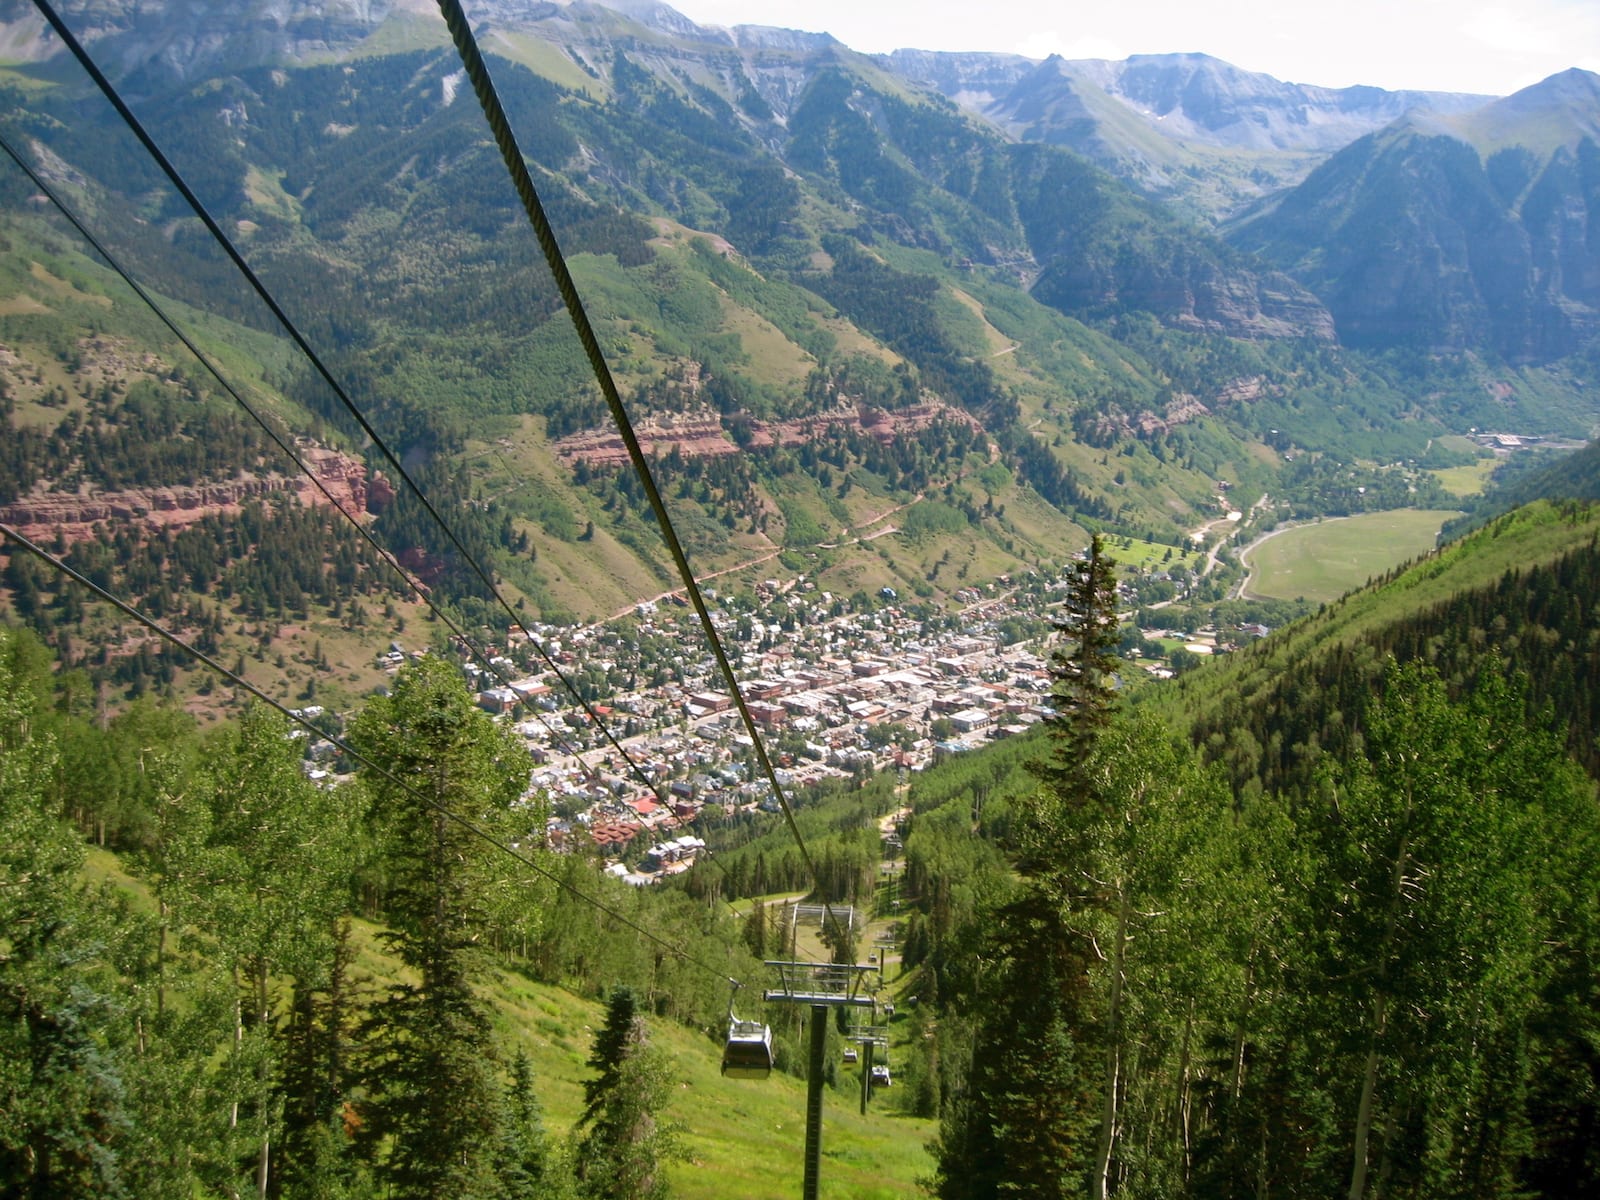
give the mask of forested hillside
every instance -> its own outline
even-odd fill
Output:
[[[1586,451],[1546,474],[1531,466],[1595,426],[1597,96],[1583,71],[1509,99],[1475,127],[1467,100],[1290,160],[1163,148],[1184,188],[1138,190],[1051,138],[988,124],[885,60],[795,31],[702,29],[663,6],[485,4],[475,29],[624,410],[617,422],[432,8],[266,6],[235,22],[210,9],[79,1],[70,13],[201,204],[192,207],[59,45],[0,15],[22,58],[0,68],[0,676],[0,1194],[314,1200],[790,1196],[798,1185],[803,1078],[824,1099],[827,1191],[848,1197],[1547,1198],[1600,1194],[1600,694],[1600,525]],[[1260,623],[1313,606],[1249,599],[1243,546],[1288,524],[1405,508],[1443,510],[1495,483],[1525,506],[1269,635]],[[772,999],[775,959],[873,993],[856,1023]],[[717,1054],[736,1016],[771,1034],[769,1080],[723,1079]],[[1102,163],[1153,145],[1109,92],[1087,101]],[[1301,177],[1217,232],[1193,204]],[[1279,137],[1286,89],[1214,110]],[[219,244],[249,263],[292,335]],[[1116,86],[1161,90],[1130,68]]]
[[[1593,725],[1535,648],[1561,639],[1555,579],[1589,596],[1580,573],[1593,513],[1566,511],[1488,532],[1542,558],[1540,527],[1566,525],[1574,553],[1474,594],[1465,563],[1487,546],[1461,548],[1455,599],[1424,610],[1402,596],[1444,573],[1425,563],[1369,595],[1401,594],[1360,633],[1326,613],[1279,647],[1276,639],[1164,699],[1186,714],[1209,683],[1214,724],[1202,716],[1190,742],[1146,713],[1090,719],[1118,702],[1071,667],[1091,653],[1080,615],[1068,639],[1058,695],[1072,747],[1036,786],[996,799],[978,762],[955,799],[920,798],[905,853],[922,878],[961,883],[924,892],[919,984],[944,1006],[931,1051],[942,1073],[936,1196],[1054,1195],[1577,1195],[1593,1187],[1594,1055],[1595,840],[1600,828],[1594,781],[1568,757],[1563,741],[1593,749]],[[1011,851],[1021,879],[998,866],[974,829]],[[1496,645],[1532,671],[1510,673]],[[1313,633],[1324,635],[1321,653],[1303,651]]]
[[[870,528],[886,513],[942,501],[972,516],[933,552],[988,577],[1053,560],[1097,527],[1178,543],[1222,509],[1219,480],[1251,494],[1293,490],[1292,469],[1365,470],[1428,455],[1438,435],[1508,421],[1530,431],[1584,433],[1593,416],[1577,375],[1556,364],[1351,353],[1313,294],[1056,145],[1016,144],[930,90],[828,40],[746,30],[734,43],[679,18],[582,6],[517,15],[495,8],[489,48],[502,95],[612,369],[637,420],[657,426],[650,453],[679,477],[670,500],[697,566],[710,571],[774,556],[837,591],[884,584],[949,597],[916,538]],[[614,463],[580,448],[609,430],[603,406],[438,26],[394,13],[375,31],[328,27],[335,43],[365,46],[345,62],[310,61],[238,42],[242,62],[213,76],[215,47],[188,64],[138,58],[160,16],[111,15],[94,33],[124,48],[137,113],[395,453],[429,475],[489,568],[530,613],[559,622],[614,613],[671,580],[656,531]],[[233,380],[255,390],[288,431],[382,466],[344,408],[295,353],[114,114],[55,58],[6,68],[3,132],[44,173],[37,184],[6,168],[6,281],[19,297],[0,316],[14,426],[45,433],[65,418],[88,419],[91,394],[181,373],[192,393],[217,389],[65,229],[39,185],[75,210],[149,287],[176,301]],[[376,522],[390,551],[427,562],[426,581],[473,619],[503,620],[473,601],[482,584],[423,523],[394,510]],[[980,424],[986,440],[902,461],[875,451],[928,403]],[[113,476],[54,474],[43,459],[14,485],[31,500],[117,487]],[[861,437],[820,448],[809,430],[835,430],[851,414]],[[737,481],[696,478],[732,451],[743,451]],[[222,440],[215,453],[243,472],[259,454]],[[770,444],[750,432],[771,421],[802,422]],[[1007,468],[1004,482],[976,480],[985,458]]]
[[[1256,643],[1203,676],[1181,680],[1171,696],[1157,698],[1156,704],[1189,727],[1210,756],[1228,762],[1236,790],[1307,786],[1328,758],[1338,759],[1360,750],[1361,730],[1354,716],[1378,686],[1390,661],[1429,663],[1459,698],[1475,690],[1487,676],[1523,678],[1526,719],[1558,728],[1570,753],[1592,774],[1600,774],[1593,732],[1597,716],[1590,681],[1596,676],[1593,604],[1597,560],[1596,511],[1588,502],[1542,503],[1508,514],[1431,558],[1327,607],[1325,612],[1269,641]]]

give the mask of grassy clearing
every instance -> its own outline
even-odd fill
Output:
[[[1204,563],[1205,555],[1192,547],[1176,546],[1167,543],[1155,542],[1124,536],[1111,536],[1105,539],[1105,549],[1118,567],[1128,570],[1170,569],[1178,565],[1197,571]]]
[[[496,30],[493,35],[496,51],[561,87],[578,92],[588,92],[592,98],[602,102],[610,98],[610,90],[604,81],[588,74],[572,59],[553,43],[531,35]]]
[[[759,378],[775,380],[793,386],[801,384],[815,365],[815,359],[790,340],[776,326],[754,311],[741,307],[724,297],[722,331],[736,335],[752,369]]]
[[[1403,509],[1329,520],[1284,530],[1259,543],[1244,556],[1251,572],[1246,591],[1252,598],[1333,600],[1397,565],[1432,551],[1439,528],[1456,513],[1448,511]]]
[[[678,1200],[785,1200],[799,1193],[803,1170],[805,1083],[776,1072],[765,1082],[724,1080],[719,1073],[720,1044],[693,1030],[658,1020],[651,1023],[652,1039],[670,1055],[679,1090],[667,1116],[681,1125],[688,1159],[667,1169],[670,1192]],[[566,1137],[581,1112],[587,1059],[595,1030],[604,1022],[603,1005],[565,990],[531,982],[515,972],[497,971],[488,988],[506,1046],[525,1048],[531,1059],[548,1130],[557,1137]],[[886,1200],[919,1196],[916,1180],[933,1169],[924,1144],[934,1135],[936,1123],[895,1114],[892,1095],[860,1115],[855,1075],[840,1071],[841,1087],[825,1092],[822,1177],[827,1195],[845,1200]],[[379,987],[399,979],[392,960],[381,952],[372,926],[357,923],[358,969]]]
[[[1465,466],[1436,469],[1431,472],[1439,481],[1442,487],[1453,495],[1463,498],[1479,495],[1484,491],[1494,470],[1499,464],[1497,459],[1485,458]]]

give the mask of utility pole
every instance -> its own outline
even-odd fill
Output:
[[[811,1021],[807,1089],[803,1200],[819,1200],[824,1064],[829,1009],[839,1007],[875,1007],[873,995],[863,993],[862,985],[867,974],[876,971],[875,967],[863,965],[788,961],[768,961],[765,965],[777,972],[779,985],[764,992],[766,1002],[778,1001],[809,1006]]]
[[[889,1031],[887,1026],[865,1025],[852,1025],[848,1031],[847,1037],[861,1046],[863,1053],[861,1064],[862,1078],[860,1109],[861,1114],[865,1115],[871,1088],[871,1076],[874,1060],[874,1048],[881,1046],[887,1049],[889,1042]]]

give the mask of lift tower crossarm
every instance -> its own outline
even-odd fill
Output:
[[[877,967],[869,965],[767,960],[765,965],[778,973],[778,986],[764,991],[765,1001],[834,1007],[838,1006],[871,1007],[875,1004],[874,996],[863,992],[864,976],[877,973]]]

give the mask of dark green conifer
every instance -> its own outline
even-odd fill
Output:
[[[637,995],[630,988],[617,987],[610,994],[605,1025],[597,1034],[588,1065],[598,1074],[585,1083],[585,1108],[577,1127],[581,1132],[576,1149],[576,1171],[580,1195],[598,1200],[658,1200],[668,1194],[659,1168],[663,1160],[678,1155],[675,1130],[659,1119],[672,1086],[661,1054],[650,1046]]]
[[[520,797],[530,766],[525,750],[474,705],[458,675],[444,660],[429,657],[400,673],[392,695],[373,700],[352,728],[352,740],[367,756],[413,786],[405,790],[384,777],[369,776],[373,814],[387,849],[391,883],[385,902],[390,948],[415,975],[415,982],[397,983],[373,1006],[364,1028],[376,1051],[366,1074],[372,1098],[363,1113],[362,1135],[383,1181],[401,1195],[457,1200],[495,1194],[501,1096],[495,1073],[496,1052],[488,1007],[474,989],[484,923],[485,858],[491,848],[466,825],[491,822]]]
[[[1065,640],[1052,657],[1054,714],[1048,724],[1053,736],[1051,756],[1035,768],[1044,782],[1072,807],[1091,802],[1093,789],[1088,771],[1094,745],[1109,724],[1116,710],[1115,649],[1119,641],[1116,595],[1115,561],[1106,554],[1101,536],[1095,534],[1084,559],[1075,564],[1065,602],[1065,614],[1055,627]]]

